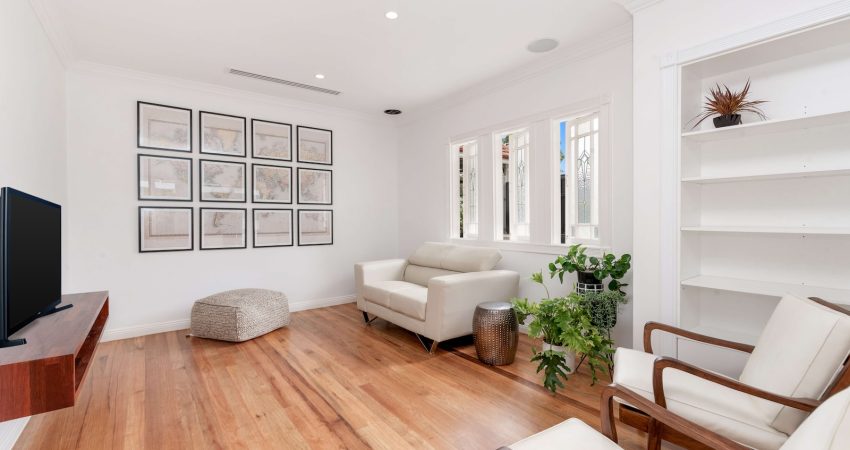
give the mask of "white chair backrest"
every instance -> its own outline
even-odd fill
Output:
[[[740,377],[741,382],[778,394],[795,397],[819,398],[830,384],[850,352],[850,316],[810,300],[786,295],[779,302],[757,342]],[[774,428],[790,435],[805,418],[806,414],[798,410],[766,402],[762,402],[765,418]]]
[[[816,409],[796,430],[782,446],[779,450],[839,450],[850,449],[850,387],[841,392],[832,396]]]
[[[472,272],[492,270],[501,258],[501,253],[496,249],[480,247],[464,246],[443,243],[427,242],[420,246],[408,259],[408,264],[402,280],[409,282],[427,286],[429,280],[433,277],[465,272]]]

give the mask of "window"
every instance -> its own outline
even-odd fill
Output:
[[[502,240],[528,240],[530,236],[530,198],[529,177],[530,167],[529,161],[530,151],[529,129],[522,129],[497,135],[496,153],[501,175],[499,184],[501,193],[497,198],[501,198],[500,207],[501,227],[496,231]]]
[[[573,119],[557,121],[559,169],[560,205],[560,243],[567,243],[568,239],[583,240],[599,240],[599,117],[597,112]]]
[[[453,219],[453,236],[459,238],[475,238],[478,234],[478,203],[479,199],[478,190],[478,168],[477,141],[470,141],[452,145],[453,165]]]

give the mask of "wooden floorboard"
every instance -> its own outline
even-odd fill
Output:
[[[16,445],[15,449],[189,449],[258,449],[262,448],[311,449],[452,449],[493,449],[511,443],[574,416],[599,429],[599,393],[609,379],[604,377],[597,386],[590,386],[590,376],[581,369],[556,396],[543,389],[534,365],[528,361],[533,343],[522,334],[516,361],[510,366],[490,367],[477,361],[471,339],[461,339],[443,344],[433,356],[426,352],[412,333],[379,319],[366,326],[355,306],[351,304],[294,313],[290,326],[245,343],[236,344],[185,337],[185,330],[100,344],[76,406],[32,417]],[[628,449],[643,448],[644,436],[622,424],[619,428],[620,444]]]

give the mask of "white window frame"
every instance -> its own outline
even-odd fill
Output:
[[[480,234],[481,203],[480,188],[480,172],[481,166],[478,139],[467,139],[462,141],[450,143],[451,167],[451,189],[450,193],[451,203],[451,236],[453,239],[476,240]],[[460,236],[460,211],[458,194],[460,189],[458,177],[461,156],[459,150],[461,146],[467,147],[472,146],[472,152],[466,151],[463,156],[464,160],[473,159],[473,164],[478,171],[478,175],[474,178],[474,183],[470,181],[470,165],[465,162],[463,176],[463,196],[464,200],[463,207],[464,224],[463,237]],[[475,197],[476,216],[474,221],[469,220],[472,216],[469,211],[470,205],[469,198]]]
[[[553,244],[560,245],[560,222],[562,213],[565,209],[565,220],[566,246],[578,243],[593,246],[601,246],[603,241],[603,217],[611,217],[605,213],[607,206],[602,200],[611,193],[606,187],[609,174],[605,166],[610,163],[609,151],[603,148],[608,142],[607,120],[603,120],[603,112],[601,107],[552,119],[552,153],[554,162],[553,209],[556,213],[554,217],[552,240]],[[595,118],[598,122],[598,138],[594,148],[591,163],[594,171],[592,193],[592,201],[593,206],[590,225],[596,225],[597,238],[576,237],[574,230],[577,225],[577,180],[576,173],[577,149],[573,144],[579,136],[571,136],[570,129],[578,119],[590,122],[589,136],[595,134],[592,125]],[[562,204],[560,198],[560,122],[568,122],[565,137],[567,142],[566,149],[567,169],[565,174],[566,196],[566,204]]]
[[[531,227],[534,216],[531,203],[531,187],[533,159],[531,128],[529,124],[521,125],[492,133],[493,145],[493,157],[494,161],[493,170],[495,210],[494,233],[493,240],[507,242],[527,242],[531,240]],[[509,157],[509,181],[511,188],[508,194],[510,225],[510,239],[504,239],[504,195],[502,181],[502,160],[501,155],[502,137],[506,135],[515,135],[519,133],[526,133],[528,141],[525,150],[527,157],[528,184],[526,188],[524,199],[526,207],[526,222],[522,223],[517,221],[518,213],[518,202],[516,188],[517,184],[516,171],[516,159],[512,153]],[[513,144],[509,143],[510,148],[514,148]]]

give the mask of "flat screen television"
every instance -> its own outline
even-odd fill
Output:
[[[61,300],[61,206],[8,187],[0,189],[0,347],[23,344],[22,340],[10,341],[8,337],[39,317],[55,312]]]

